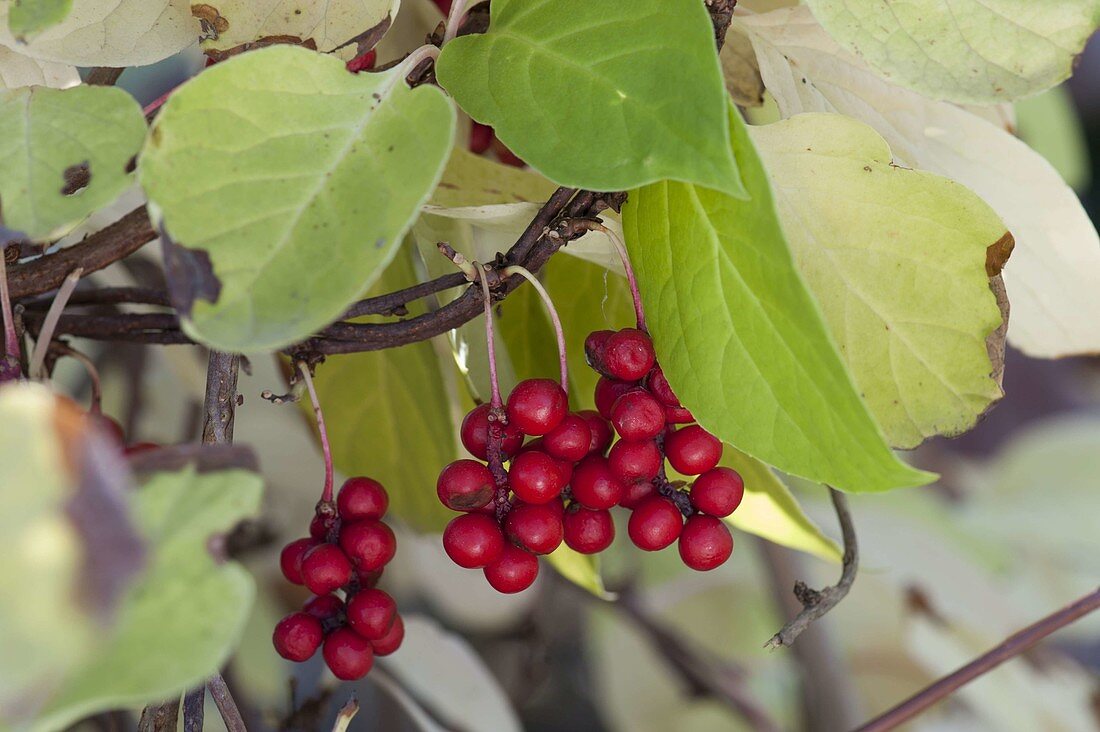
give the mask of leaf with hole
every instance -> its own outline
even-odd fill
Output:
[[[34,240],[56,238],[94,211],[113,202],[131,183],[135,157],[143,142],[147,128],[140,107],[130,95],[118,88],[81,86],[65,89],[26,87],[0,92],[0,165],[6,173],[0,178],[0,214],[6,227],[21,231]]]
[[[153,211],[176,246],[167,250],[168,276],[185,331],[199,342],[225,350],[270,350],[294,343],[334,320],[379,277],[441,175],[452,143],[456,112],[443,93],[433,86],[407,87],[401,66],[382,73],[349,74],[338,59],[284,44],[241,55],[211,67],[175,92],[157,117],[141,160],[139,172]]]
[[[608,191],[621,190],[666,178],[692,182],[739,196],[744,194],[737,167],[727,145],[726,97],[706,7],[695,0],[634,0],[629,3],[606,0],[494,0],[488,33],[458,37],[444,46],[435,70],[441,84],[475,120],[493,126],[499,139],[534,168],[561,185]]]
[[[624,230],[660,362],[673,389],[706,429],[748,454],[783,471],[853,492],[872,492],[927,483],[935,476],[910,468],[891,453],[880,430],[859,395],[831,339],[817,306],[799,275],[780,226],[765,171],[737,111],[730,106],[731,144],[751,198],[746,201],[685,183],[663,182],[632,191],[623,210]]]

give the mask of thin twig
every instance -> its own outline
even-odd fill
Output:
[[[76,287],[83,272],[83,268],[77,266],[65,279],[59,288],[42,322],[29,365],[28,372],[31,379],[42,379],[44,375],[44,362],[55,328],[72,293]]]
[[[354,694],[339,710],[335,721],[332,728],[332,732],[346,732],[349,726],[351,721],[359,711],[360,706]]]
[[[85,83],[91,86],[114,86],[126,68],[115,67],[93,67],[86,78]]]
[[[206,688],[203,684],[187,691],[184,697],[183,706],[183,732],[203,732]]]
[[[228,732],[248,732],[240,712],[224,680],[220,674],[216,673],[207,680],[207,687],[220,712]]]
[[[1100,588],[1010,636],[991,650],[950,674],[935,682],[901,703],[858,728],[855,732],[885,732],[897,727],[950,695],[961,687],[1025,651],[1047,636],[1100,608]]]
[[[20,376],[20,359],[21,355],[20,342],[12,309],[9,281],[5,258],[0,245],[0,311],[2,315],[4,334],[4,349],[0,356],[0,383],[16,379]]]
[[[840,492],[830,487],[830,494],[839,522],[844,543],[844,550],[841,576],[837,584],[818,591],[812,589],[802,582],[795,582],[794,593],[804,607],[796,617],[789,622],[765,644],[765,648],[777,648],[783,646],[790,646],[799,635],[816,620],[826,614],[846,596],[856,577],[858,566],[858,551],[857,540],[845,496]]]
[[[212,350],[208,357],[207,385],[204,403],[204,417],[202,441],[206,445],[232,443],[235,412],[238,397],[237,390],[240,356]]]
[[[143,709],[138,725],[138,732],[175,732],[177,725],[180,703],[180,699],[176,697],[157,705],[150,705]]]

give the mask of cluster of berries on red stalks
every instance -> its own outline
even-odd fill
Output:
[[[643,329],[627,328],[617,331],[604,330],[591,333],[585,341],[586,360],[601,376],[594,393],[599,414],[610,422],[618,438],[606,457],[591,458],[592,468],[623,487],[619,505],[632,511],[627,526],[631,542],[645,551],[657,551],[677,542],[682,561],[690,568],[704,572],[723,564],[732,554],[733,540],[728,527],[721,519],[733,513],[743,499],[744,485],[738,472],[718,465],[723,452],[723,443],[700,426],[674,393],[657,361],[651,339]],[[665,461],[679,474],[696,477],[691,485],[667,480]]]
[[[386,656],[397,650],[404,638],[404,626],[393,598],[376,586],[385,566],[395,555],[396,543],[392,530],[381,520],[388,509],[389,497],[380,483],[368,477],[352,477],[344,483],[334,501],[321,499],[310,525],[310,536],[292,541],[281,551],[280,562],[283,575],[292,583],[305,586],[314,594],[299,611],[286,616],[274,627],[273,644],[282,657],[297,662],[308,660],[321,646],[325,662],[335,676],[343,680],[360,679],[370,671],[375,656]]]

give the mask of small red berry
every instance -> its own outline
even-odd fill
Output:
[[[474,408],[464,417],[460,430],[460,438],[466,450],[475,457],[481,460],[488,460],[488,445],[491,408],[489,404],[483,404]],[[502,452],[505,458],[515,455],[523,443],[523,433],[516,427],[509,423],[502,426],[503,431]]]
[[[319,541],[325,541],[327,537],[329,526],[335,522],[335,517],[326,517],[319,514],[315,514],[310,523],[310,535]]]
[[[610,419],[614,405],[623,394],[637,387],[633,384],[612,380],[602,376],[598,381],[594,393],[594,399],[599,414],[606,419]]]
[[[641,389],[637,389],[624,394],[616,401],[611,413],[611,422],[620,436],[624,439],[634,441],[644,441],[656,437],[665,427],[665,411],[658,401],[647,392]]]
[[[379,570],[391,561],[396,551],[396,540],[392,531],[385,523],[374,520],[362,520],[343,524],[339,534],[339,544],[353,564],[360,570],[369,571]]]
[[[742,501],[744,493],[744,485],[742,477],[735,470],[725,467],[716,467],[704,473],[694,480],[690,493],[691,503],[695,509],[705,514],[721,518],[732,514]]]
[[[488,150],[495,136],[493,128],[487,125],[472,122],[470,132],[469,149],[474,153],[480,155]]]
[[[301,564],[301,574],[305,585],[313,594],[321,595],[329,593],[343,586],[351,579],[352,564],[338,546],[330,544],[320,544],[312,548],[304,554]]]
[[[350,477],[342,486],[337,497],[338,514],[343,521],[350,521],[360,519],[380,519],[387,511],[389,502],[388,495],[384,488],[379,482],[368,477]]]
[[[533,584],[538,574],[539,568],[539,562],[536,556],[514,545],[507,545],[498,560],[484,568],[484,573],[487,580],[492,587],[499,592],[506,594],[516,593],[525,590]]]
[[[605,454],[612,441],[614,435],[610,424],[595,410],[583,410],[577,413],[587,421],[590,431],[591,438],[590,440],[588,454]]]
[[[371,641],[383,638],[390,631],[397,613],[397,606],[392,597],[384,591],[376,589],[366,589],[358,592],[351,596],[347,604],[347,618],[349,626],[361,636]]]
[[[337,628],[325,639],[323,647],[323,656],[329,668],[336,677],[342,680],[354,680],[364,677],[372,668],[374,651],[370,642],[349,628]]]
[[[321,644],[323,637],[321,622],[315,617],[304,612],[295,612],[283,618],[275,627],[273,634],[273,644],[278,654],[284,658],[297,662],[307,661],[316,651]]]
[[[532,450],[517,455],[512,461],[508,470],[509,484],[515,495],[525,502],[535,504],[546,503],[559,496],[568,479],[563,473],[562,468],[556,460],[545,453]]]
[[[397,615],[389,632],[383,638],[371,642],[376,656],[386,656],[391,654],[399,648],[403,640],[405,632],[403,620],[401,616]]]
[[[684,475],[699,475],[715,467],[722,456],[723,446],[721,441],[698,425],[689,425],[673,432],[665,438],[664,444],[666,457],[673,468]]]
[[[655,440],[649,440],[638,442],[620,440],[612,448],[608,456],[609,467],[614,474],[622,483],[627,484],[637,481],[650,481],[659,473],[663,460],[660,449]]]
[[[299,585],[303,584],[302,573],[302,561],[304,554],[319,543],[311,538],[301,538],[287,544],[282,550],[280,556],[280,567],[285,578],[292,583]]]
[[[646,376],[654,366],[656,359],[651,338],[645,333],[637,329],[626,328],[613,333],[603,345],[603,361],[607,376],[624,381],[637,381]]]
[[[607,343],[610,338],[616,332],[611,330],[598,330],[592,332],[587,336],[584,344],[584,348],[586,360],[589,366],[599,373],[604,374],[606,370],[604,364],[604,357]]]
[[[591,455],[576,465],[571,483],[574,500],[587,508],[596,509],[607,509],[617,504],[622,498],[626,489],[624,485],[614,474],[607,459],[597,455]]]
[[[559,546],[563,538],[562,514],[554,507],[546,504],[540,505],[521,502],[515,502],[505,519],[505,529],[512,542],[534,554],[544,555],[552,552]]]
[[[367,70],[373,69],[376,63],[377,53],[375,49],[371,50],[359,56],[354,57],[346,63],[346,68],[349,72],[356,73]]]
[[[647,498],[651,496],[657,495],[656,487],[652,481],[638,481],[627,484],[626,489],[619,503],[623,508],[634,509],[640,503]]]
[[[303,605],[303,612],[304,612],[316,618],[323,623],[327,621],[336,619],[344,610],[345,606],[344,602],[338,596],[331,594],[314,596]]]
[[[557,459],[576,462],[588,454],[592,437],[590,428],[586,418],[577,414],[567,414],[557,426],[543,437],[543,444],[546,452]]]
[[[695,514],[687,519],[679,538],[678,546],[680,555],[686,566],[697,571],[707,571],[715,568],[724,563],[731,555],[733,548],[733,539],[727,526],[719,519],[713,516],[702,514]]]
[[[682,406],[680,401],[671,388],[660,366],[655,366],[645,378],[645,386],[664,406],[677,408]]]
[[[683,407],[673,407],[665,406],[665,418],[667,423],[672,424],[688,424],[694,422],[695,418],[689,410]]]
[[[518,383],[509,396],[506,409],[509,421],[525,434],[537,436],[544,435],[556,428],[568,412],[568,398],[561,385],[550,379],[529,379]]]
[[[566,512],[563,519],[564,541],[572,549],[583,554],[594,554],[605,550],[613,541],[615,534],[614,524],[609,510],[592,510],[575,503]]]
[[[384,569],[380,568],[376,570],[364,570],[358,569],[354,571],[354,576],[359,585],[360,589],[370,589],[377,585],[384,573]]]
[[[482,568],[495,561],[501,556],[505,546],[504,538],[499,526],[494,518],[483,513],[470,513],[455,518],[445,528],[442,539],[444,548],[449,557],[458,565],[465,568]]]
[[[516,155],[505,145],[497,137],[492,142],[492,146],[499,160],[502,164],[517,167],[525,167],[526,163]]]
[[[656,551],[671,545],[678,537],[683,527],[683,518],[678,508],[668,498],[658,495],[646,499],[639,503],[630,516],[628,523],[628,535],[636,546],[646,551]]]
[[[455,511],[470,511],[484,507],[492,500],[495,489],[495,482],[491,471],[482,463],[468,459],[460,459],[446,466],[441,472],[437,480],[437,496],[443,505]]]

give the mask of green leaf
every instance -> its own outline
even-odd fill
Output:
[[[391,497],[391,511],[419,531],[440,531],[454,515],[438,502],[434,486],[441,468],[457,457],[458,441],[455,425],[460,416],[453,408],[441,363],[432,342],[422,342],[384,351],[331,357],[316,370],[315,383],[324,411],[336,467],[346,475],[368,475],[382,482]],[[378,284],[380,292],[403,287],[415,283],[411,259],[401,255],[391,264]],[[304,405],[312,420],[312,409]]]
[[[143,154],[140,173],[153,208],[189,266],[167,273],[179,293],[175,301],[185,331],[199,342],[225,350],[271,350],[295,342],[337,318],[348,304],[365,292],[392,259],[406,231],[439,178],[452,142],[455,117],[453,107],[440,90],[427,84],[410,90],[400,67],[378,74],[349,74],[337,58],[283,45],[244,54],[212,67],[176,91],[159,114]]]
[[[451,208],[525,202],[543,204],[556,189],[555,185],[539,174],[529,170],[501,164],[476,154],[457,144],[452,150],[442,177],[429,201],[431,205]]]
[[[790,490],[766,465],[727,445],[724,450],[721,464],[734,469],[743,477],[745,488],[744,498],[735,512],[725,519],[730,525],[783,546],[813,554],[828,561],[839,562],[842,554],[837,544],[823,533],[814,521],[807,516]]]
[[[31,34],[39,32],[64,20],[72,8],[72,0],[12,0],[9,11],[8,24],[10,30],[13,35],[21,39]]]
[[[673,388],[704,427],[727,442],[780,470],[852,492],[868,492],[927,483],[934,477],[905,465],[890,452],[877,425],[863,404],[833,344],[816,305],[797,272],[779,224],[765,172],[736,110],[731,107],[732,145],[751,198],[747,202],[687,184],[663,182],[632,191],[623,210],[624,230],[660,361]]]
[[[1089,183],[1091,172],[1088,148],[1081,121],[1068,88],[1064,85],[1049,90],[1037,96],[1022,100],[1015,105],[1018,118],[1018,131],[1020,138],[1050,163],[1066,183],[1075,190],[1084,190]]]
[[[72,10],[59,22],[46,28],[25,42],[20,41],[8,28],[16,6],[9,2],[0,3],[0,44],[17,49],[22,54],[36,59],[86,67],[105,66],[118,68],[151,64],[173,55],[195,43],[201,32],[198,20],[192,16],[190,0],[71,0]],[[55,4],[60,0],[20,0],[24,3]]]
[[[1064,0],[1054,3],[1028,3],[1017,0],[953,0],[948,8],[941,0],[909,0],[903,3],[890,0],[808,0],[808,5],[831,36],[867,61],[881,76],[935,99],[982,103],[1016,99],[1042,91],[1069,77],[1075,60],[1100,21],[1100,3],[1096,0]]]
[[[37,240],[54,238],[92,212],[112,202],[130,184],[134,156],[140,149],[147,129],[140,107],[130,95],[117,88],[83,86],[60,90],[33,86],[0,92],[0,167],[5,171],[0,180],[0,202],[4,225]]]
[[[283,36],[295,39],[302,44],[311,43],[318,51],[329,52],[365,39],[372,48],[390,26],[400,0],[328,0],[324,2],[294,2],[292,12],[284,0],[210,0],[195,6],[194,12],[202,20],[204,33],[208,36],[202,44],[204,50],[226,50],[264,38]]]
[[[945,178],[892,165],[889,146],[873,129],[856,120],[832,114],[806,114],[750,131],[774,187],[780,217],[797,266],[817,300],[843,357],[864,399],[893,446],[911,448],[933,435],[957,435],[967,430],[1003,394],[995,375],[1004,365],[991,363],[987,341],[1003,322],[986,270],[986,250],[1008,233],[997,215],[970,190]]]
[[[565,578],[582,588],[601,598],[609,599],[613,596],[605,590],[599,568],[599,558],[594,555],[587,555],[579,553],[570,548],[563,543],[555,550],[546,557],[547,561]]]
[[[688,181],[743,197],[744,189],[726,142],[728,131],[725,112],[726,98],[708,13],[697,0],[634,0],[628,4],[614,0],[494,0],[489,32],[459,37],[444,46],[436,67],[439,82],[474,119],[493,126],[498,137],[526,162],[560,185],[608,191],[625,189],[666,178]]]
[[[210,537],[228,531],[239,521],[258,512],[263,482],[253,473],[237,470],[201,474],[190,468],[177,473],[159,473],[131,497],[136,521],[153,550],[147,574],[132,589],[121,610],[112,638],[87,664],[66,679],[35,726],[39,730],[59,729],[96,711],[144,704],[180,693],[219,668],[228,657],[247,620],[255,589],[253,579],[236,562],[218,563],[210,553]]]

